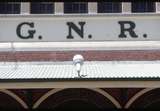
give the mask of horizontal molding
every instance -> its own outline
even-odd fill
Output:
[[[104,14],[100,13],[94,14],[83,13],[69,14],[0,14],[0,17],[6,17],[4,18],[9,17],[86,17],[84,16],[92,17],[96,17],[103,16],[101,17],[105,16],[103,17],[108,16],[112,16],[110,17],[115,16],[123,16],[121,17],[128,16],[134,17],[139,16],[143,16],[141,17],[145,16],[143,17],[150,16],[159,16],[160,14],[160,13],[152,12],[148,12],[144,13],[102,13]]]
[[[76,50],[74,51],[89,50],[159,50],[160,48],[160,41],[110,41],[106,42],[36,42],[18,43],[0,43],[0,50],[1,52],[5,51],[9,52],[7,51],[69,51]]]
[[[31,89],[48,88],[160,88],[160,81],[68,81],[46,82],[48,81],[44,82],[26,82],[20,81],[22,82],[6,82],[2,83],[1,81],[0,85],[0,89]]]

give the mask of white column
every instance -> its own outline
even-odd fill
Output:
[[[160,2],[156,2],[156,13],[160,13]]]
[[[88,2],[88,13],[91,14],[96,14],[97,12],[97,2]]]
[[[21,14],[30,14],[30,2],[21,2]]]
[[[131,2],[122,2],[122,13],[131,13]]]
[[[63,14],[64,12],[64,3],[62,2],[55,2],[54,5],[55,3],[54,7],[55,5],[55,14]]]

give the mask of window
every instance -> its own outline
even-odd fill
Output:
[[[98,13],[120,13],[122,8],[120,7],[122,7],[120,2],[98,2]]]
[[[47,14],[54,13],[54,3],[52,2],[31,2],[31,14]]]
[[[132,2],[132,12],[140,12],[138,13],[143,12],[155,12],[155,3],[153,2]]]
[[[16,2],[0,2],[0,14],[20,14],[20,3]]]
[[[86,2],[64,2],[64,13],[88,13],[88,3]]]

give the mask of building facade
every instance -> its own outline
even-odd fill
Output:
[[[160,78],[159,74],[160,58],[160,44],[159,40],[160,35],[159,31],[160,25],[160,2],[13,2],[0,2],[0,66],[0,109],[10,109],[23,110],[21,109],[36,110],[63,110],[70,109],[79,110],[89,109],[93,110],[114,109],[160,108]],[[73,56],[78,54],[82,55],[84,59],[79,77],[76,69],[78,67],[73,64]]]

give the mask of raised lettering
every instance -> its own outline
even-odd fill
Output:
[[[128,36],[124,33],[127,32],[128,32],[132,38],[137,38],[138,36],[135,32],[134,30],[136,26],[134,22],[132,21],[120,21],[118,22],[120,25],[120,31],[119,38],[125,38]],[[127,24],[131,27],[126,28],[125,26]]]
[[[36,31],[34,30],[28,30],[28,35],[26,36],[22,35],[21,30],[24,25],[28,25],[29,27],[34,28],[34,23],[32,22],[28,23],[30,22],[25,22],[21,23],[18,25],[16,30],[17,36],[21,38],[22,39],[33,39],[34,35]]]
[[[84,36],[84,28],[85,22],[79,22],[80,28],[76,26],[73,22],[67,22],[67,23],[69,30],[68,34],[67,39],[73,39],[74,37],[72,35],[72,28],[82,39]]]

